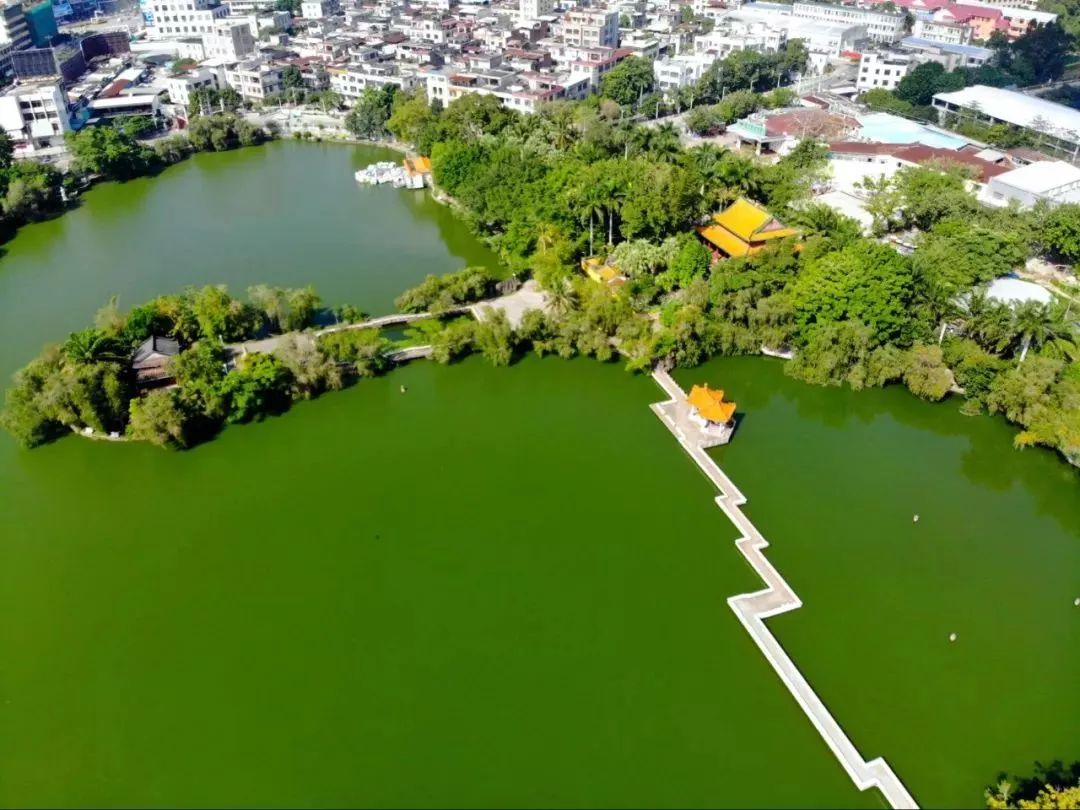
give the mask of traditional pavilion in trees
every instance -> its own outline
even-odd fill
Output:
[[[724,390],[711,389],[708,385],[694,385],[687,399],[690,421],[697,425],[705,435],[721,444],[729,440],[734,429],[734,417],[736,409],[736,403],[724,400]]]
[[[699,236],[716,255],[732,258],[747,256],[762,250],[772,241],[801,235],[798,230],[786,226],[762,207],[744,198],[739,198],[723,211],[714,215],[710,223],[697,229]]]

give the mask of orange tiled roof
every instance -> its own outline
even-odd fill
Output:
[[[766,210],[744,198],[739,198],[723,211],[714,215],[712,223],[697,230],[701,236],[729,256],[743,256],[761,249],[761,242],[799,235],[796,229],[786,227]]]
[[[731,420],[736,410],[736,402],[725,402],[723,390],[710,389],[707,385],[694,385],[686,401],[706,420],[719,424],[724,424]]]

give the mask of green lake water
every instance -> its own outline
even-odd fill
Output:
[[[215,442],[186,453],[70,439],[27,453],[0,436],[0,805],[883,806],[879,794],[858,792],[727,607],[726,597],[761,586],[732,545],[735,532],[712,502],[714,492],[646,405],[661,396],[653,382],[595,362],[527,359],[507,370],[474,359],[449,368],[419,362],[255,425],[227,429]],[[1080,758],[1080,534],[1077,476],[1047,452],[1013,453],[1005,425],[918,402],[899,390],[854,393],[797,385],[773,362],[756,359],[721,360],[679,378],[725,386],[745,414],[735,442],[717,457],[749,497],[748,512],[773,543],[768,553],[807,605],[771,624],[867,758],[884,754],[923,805],[972,806],[998,769],[1029,770],[1032,759]],[[388,154],[365,148],[278,143],[264,149],[198,157],[153,179],[96,188],[76,212],[21,231],[0,260],[0,370],[6,375],[50,341],[84,325],[111,293],[127,306],[191,283],[315,285],[330,304],[355,303],[377,314],[422,276],[495,261],[445,209],[414,193],[355,185],[352,170]]]

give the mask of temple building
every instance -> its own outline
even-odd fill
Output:
[[[598,257],[590,257],[581,260],[581,266],[584,273],[594,282],[605,285],[614,290],[626,283],[626,276],[620,271],[618,267]]]
[[[746,256],[762,250],[772,241],[801,235],[798,230],[786,226],[760,206],[744,198],[739,198],[723,211],[714,215],[710,223],[697,229],[699,236],[717,255],[733,258]]]
[[[135,373],[136,383],[139,387],[151,387],[170,384],[174,379],[170,366],[171,359],[179,354],[180,348],[178,341],[174,339],[155,335],[148,338],[136,348],[132,358],[132,369]]]
[[[690,407],[689,414],[690,421],[697,425],[706,436],[720,441],[716,443],[727,443],[734,429],[734,417],[737,403],[724,401],[724,390],[709,389],[708,385],[694,385],[687,399],[687,403]]]

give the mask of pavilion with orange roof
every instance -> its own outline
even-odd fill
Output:
[[[786,226],[762,207],[744,198],[739,198],[723,211],[714,215],[710,223],[697,229],[700,238],[713,250],[725,256],[735,258],[750,255],[763,249],[772,241],[801,235],[798,230]]]
[[[690,410],[690,419],[702,429],[707,431],[730,427],[736,411],[736,403],[724,400],[724,390],[712,389],[707,385],[693,385],[687,400]]]

